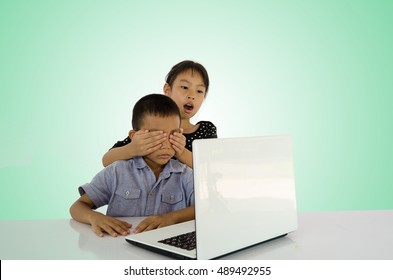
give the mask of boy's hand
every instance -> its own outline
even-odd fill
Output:
[[[112,217],[104,215],[104,214],[96,212],[91,218],[90,222],[93,230],[98,236],[103,237],[105,232],[114,237],[118,236],[119,234],[124,236],[129,234],[130,233],[130,229],[132,225],[124,221],[122,221]]]
[[[183,153],[185,148],[186,142],[186,138],[183,134],[183,130],[184,129],[180,128],[179,132],[176,132],[170,135],[170,142],[172,145],[172,147],[175,151],[175,157],[179,159]]]
[[[141,221],[138,225],[134,230],[134,233],[138,233],[154,229],[171,225],[175,224],[175,221],[170,214],[170,213],[167,214],[150,216]]]
[[[162,143],[166,140],[167,135],[161,131],[156,131],[150,132],[147,130],[138,130],[134,135],[130,144],[133,147],[134,151],[134,156],[144,156],[149,154],[161,148],[162,147]]]

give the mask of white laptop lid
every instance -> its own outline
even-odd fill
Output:
[[[297,229],[297,220],[295,186],[291,140],[289,136],[275,136],[271,137],[252,137],[193,140],[193,160],[196,208],[197,254],[197,259],[211,259],[288,233]]]

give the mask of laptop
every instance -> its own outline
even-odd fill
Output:
[[[126,241],[137,246],[178,259],[214,259],[285,235],[297,229],[296,197],[291,136],[269,136],[267,137],[251,137],[229,138],[203,139],[193,141],[193,158],[195,201],[195,220],[177,224],[133,235],[127,236]]]

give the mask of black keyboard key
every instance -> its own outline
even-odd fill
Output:
[[[158,241],[158,242],[166,244],[172,246],[180,248],[187,250],[192,250],[196,248],[196,233],[195,231],[168,238]]]

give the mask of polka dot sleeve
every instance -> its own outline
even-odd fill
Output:
[[[208,121],[201,121],[196,124],[199,124],[199,128],[194,132],[189,134],[183,134],[186,138],[186,148],[191,151],[192,151],[192,141],[196,139],[200,139],[217,138],[217,131],[216,126],[212,123]]]

